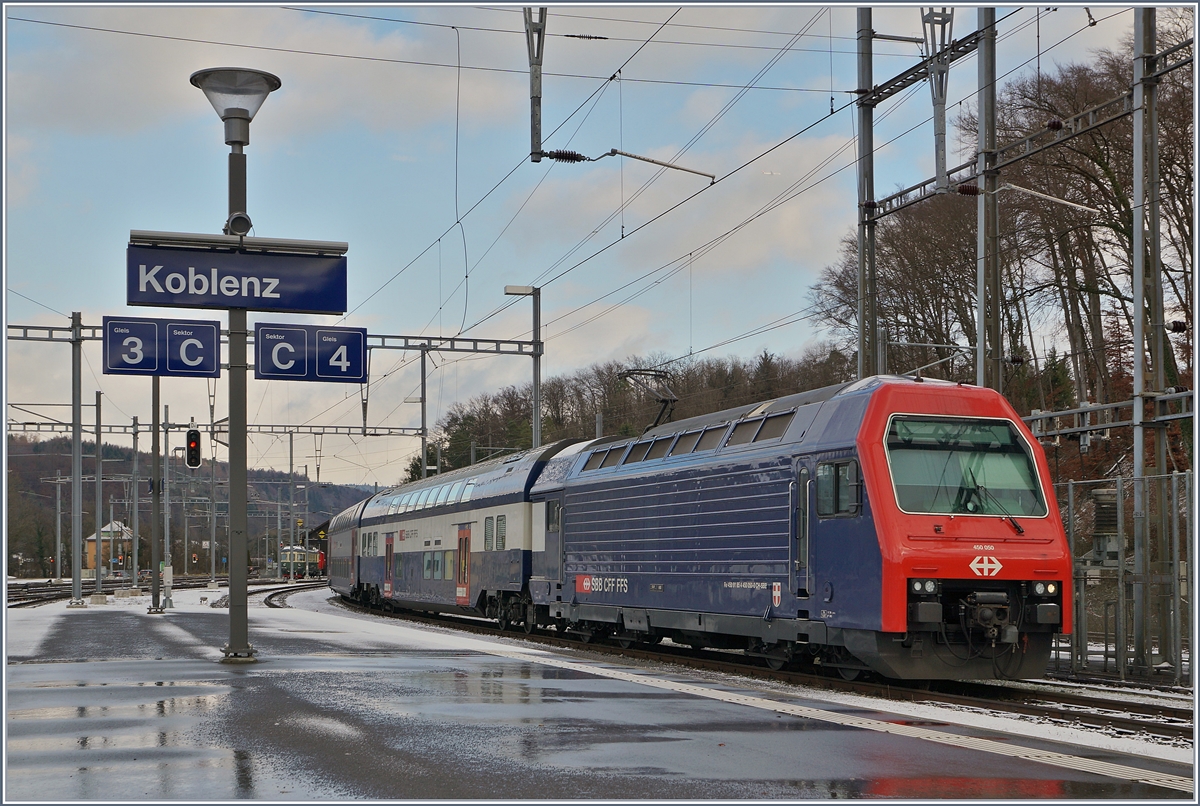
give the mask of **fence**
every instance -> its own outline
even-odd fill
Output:
[[[1192,491],[1193,473],[1189,471],[1170,475],[1075,482],[1055,486],[1074,561],[1074,604],[1073,633],[1062,638],[1053,666],[1061,671],[1068,656],[1072,673],[1109,672],[1121,678],[1193,686],[1190,638],[1193,620],[1190,578],[1194,548]]]

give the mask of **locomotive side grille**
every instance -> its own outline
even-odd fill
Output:
[[[723,472],[623,480],[619,491],[611,490],[568,494],[564,522],[564,543],[567,571],[608,571],[626,573],[706,573],[732,575],[786,573],[789,554],[790,518],[788,491],[791,471],[786,467],[744,468]]]

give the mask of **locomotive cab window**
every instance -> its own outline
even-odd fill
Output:
[[[891,420],[885,442],[889,466],[899,508],[905,512],[1042,517],[1048,512],[1038,473],[1029,448],[1008,420],[897,415]]]
[[[598,468],[605,457],[607,451],[602,450],[593,452],[590,456],[583,469],[583,472],[590,471]]]
[[[816,471],[816,508],[818,517],[834,517],[858,514],[860,489],[858,469],[858,464],[854,459],[840,462],[829,462],[818,464]]]
[[[560,528],[561,510],[561,502],[557,500],[546,501],[546,532],[558,532]]]

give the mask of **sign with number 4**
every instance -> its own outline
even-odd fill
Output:
[[[357,328],[334,328],[310,325],[257,323],[255,330],[255,379],[366,383],[368,371],[366,330]]]

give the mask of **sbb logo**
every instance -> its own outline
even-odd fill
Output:
[[[576,592],[587,593],[592,592],[592,576],[576,576]]]

